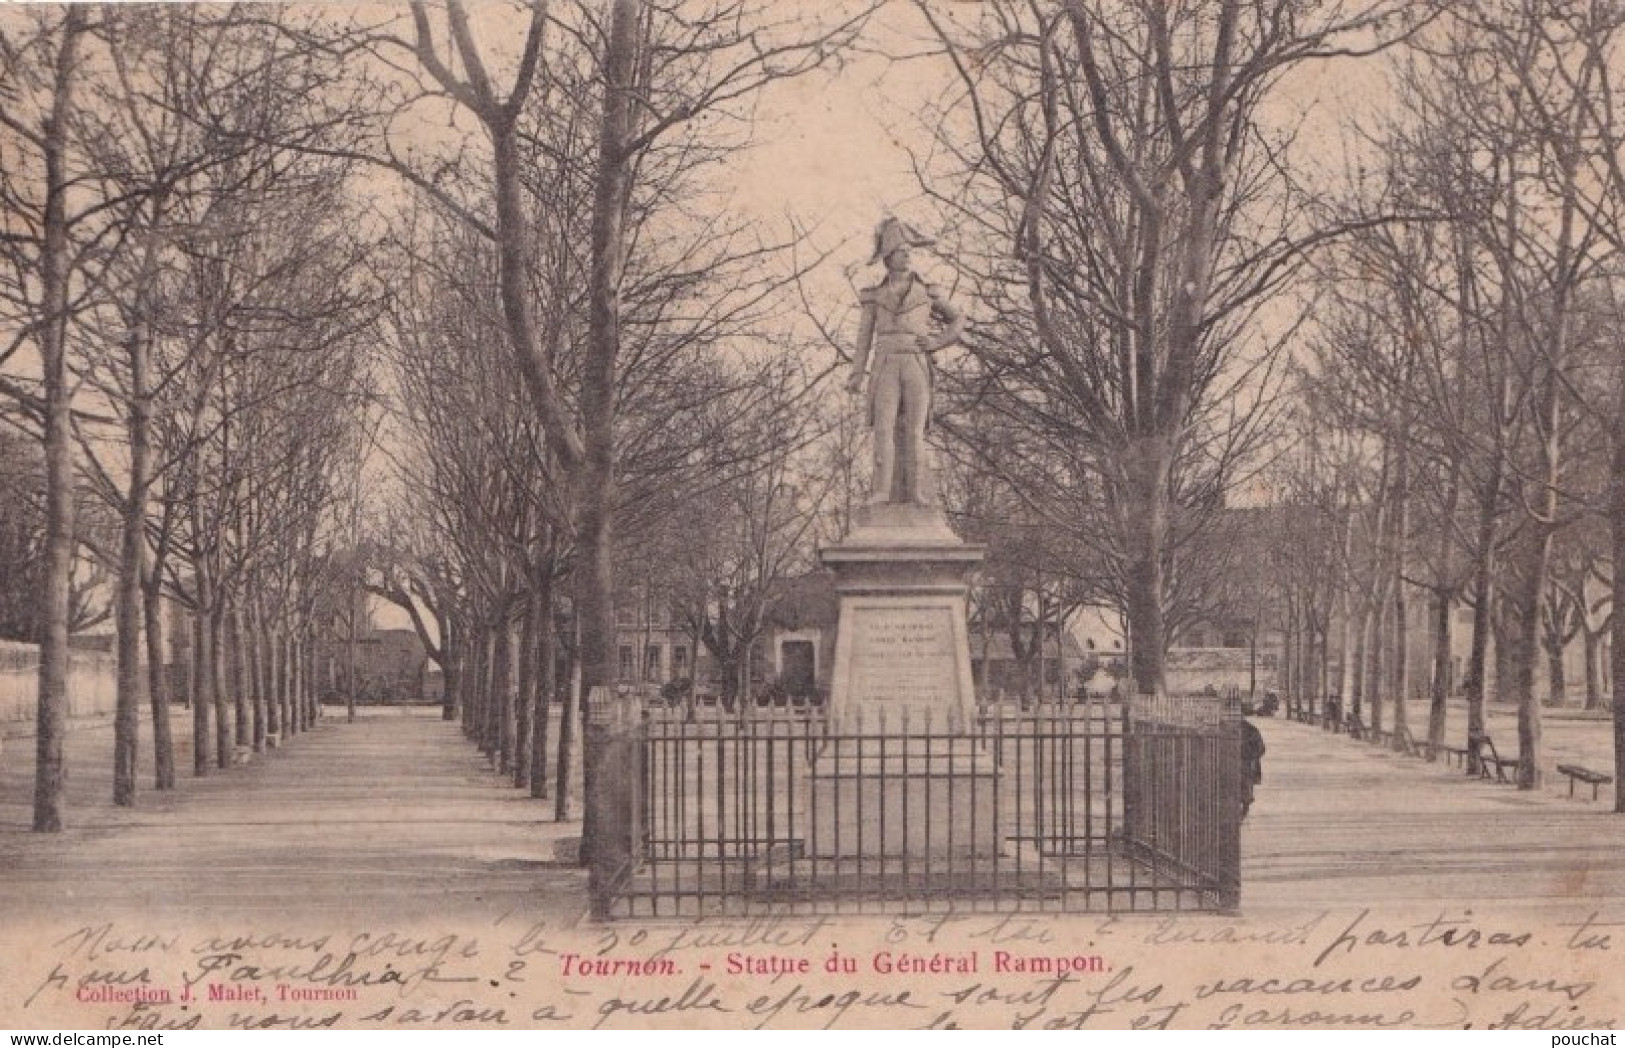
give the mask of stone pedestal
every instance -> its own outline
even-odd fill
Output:
[[[825,752],[815,762],[808,777],[812,800],[808,854],[826,858],[991,858],[998,854],[995,769],[992,760],[970,737],[916,741],[905,756],[904,744],[888,745],[883,754],[876,738],[837,742],[835,752]]]
[[[809,774],[813,808],[809,851],[827,857],[921,857],[952,854],[996,854],[994,763],[967,732],[975,715],[967,617],[968,577],[984,557],[984,547],[965,544],[950,529],[940,510],[919,504],[889,503],[859,509],[844,541],[821,551],[821,560],[835,572],[839,617],[830,696],[831,738]]]

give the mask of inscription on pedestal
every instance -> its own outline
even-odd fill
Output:
[[[920,707],[951,704],[958,692],[953,613],[947,606],[916,608],[888,607],[855,607],[848,610],[853,646],[849,696],[857,703]]]

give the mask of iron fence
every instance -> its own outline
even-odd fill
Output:
[[[595,737],[623,788],[628,838],[605,859],[616,866],[595,876],[595,911],[606,917],[674,917],[765,912],[923,912],[949,910],[1102,910],[1232,909],[1238,902],[1242,766],[1235,703],[1200,699],[1123,702],[1101,699],[1021,708],[985,707],[966,725],[922,718],[843,718],[780,710],[688,717],[681,710],[651,709],[599,718]]]

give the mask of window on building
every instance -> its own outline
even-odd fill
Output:
[[[1248,634],[1244,631],[1234,630],[1225,633],[1223,639],[1223,646],[1226,648],[1243,648],[1248,647]]]
[[[661,647],[657,645],[650,645],[645,648],[644,659],[644,681],[661,681]]]
[[[672,647],[671,660],[671,671],[674,678],[678,679],[690,676],[687,647],[683,645],[676,645]]]
[[[630,680],[634,678],[636,666],[634,648],[630,645],[620,645],[619,650],[619,677],[623,680]]]

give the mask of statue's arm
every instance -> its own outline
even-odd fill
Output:
[[[933,313],[944,325],[943,330],[938,334],[928,351],[935,352],[958,342],[964,333],[966,322],[964,315],[960,310],[933,288],[928,287]]]
[[[860,294],[860,323],[854,352],[852,372],[847,384],[849,391],[856,392],[861,389],[872,348],[875,323],[875,303],[871,292],[866,291]]]

